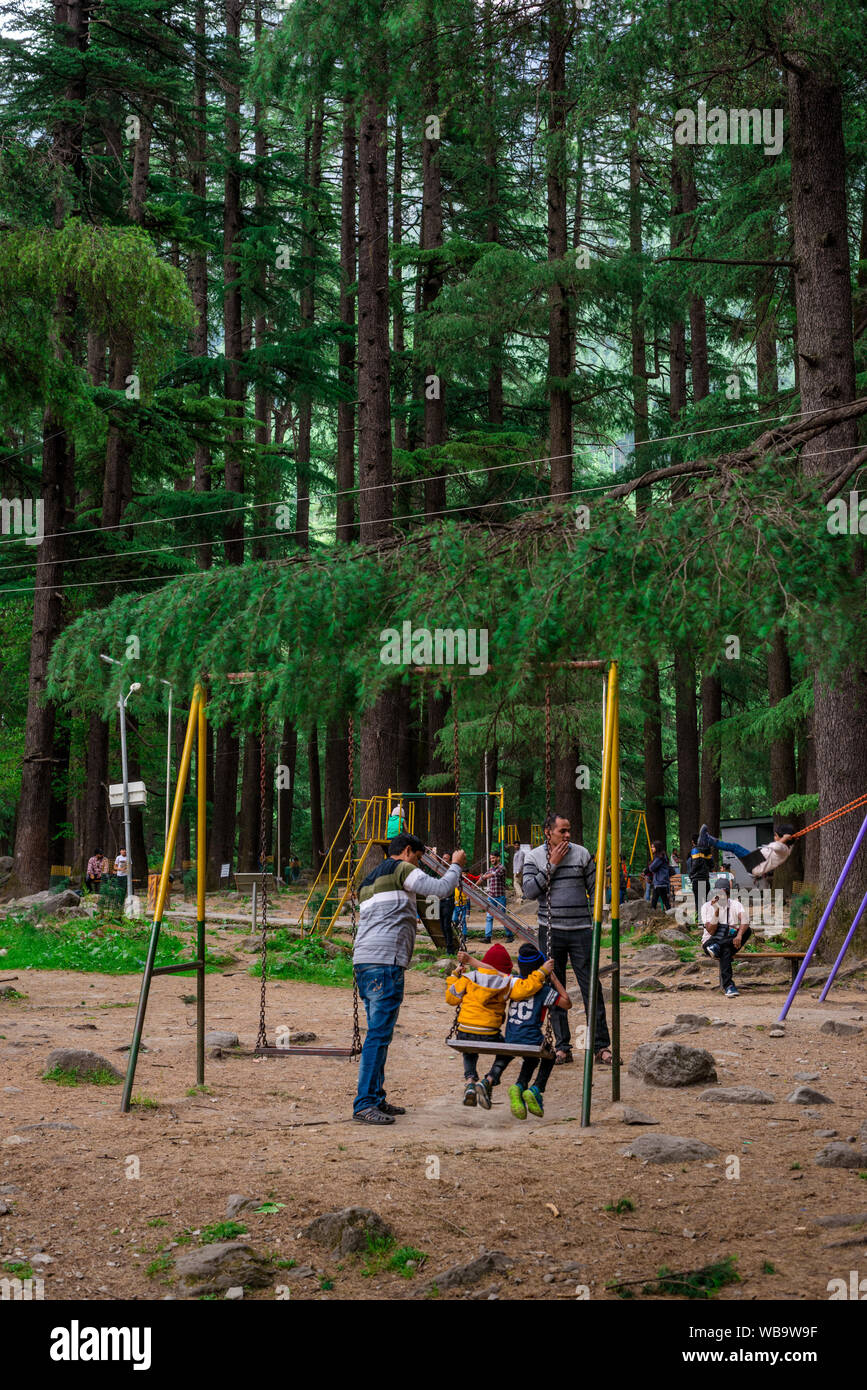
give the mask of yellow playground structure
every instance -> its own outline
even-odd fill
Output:
[[[305,899],[296,922],[305,934],[319,933],[329,936],[342,912],[348,908],[350,886],[349,869],[350,826],[354,825],[354,842],[353,879],[357,888],[362,876],[362,869],[371,850],[378,846],[384,851],[390,837],[388,824],[391,810],[399,804],[403,809],[402,828],[430,843],[430,803],[434,797],[446,797],[454,802],[454,792],[425,792],[403,793],[389,789],[388,794],[354,799],[345,814]],[[501,786],[490,792],[461,791],[461,800],[490,797],[490,815],[486,823],[491,850],[497,844],[502,861],[505,854],[504,792]]]

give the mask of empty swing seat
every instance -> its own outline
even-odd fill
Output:
[[[448,1046],[459,1052],[466,1053],[491,1054],[524,1059],[537,1059],[554,1055],[543,1044],[532,1046],[481,1038],[477,1041],[473,1040],[448,1038],[446,1042]]]

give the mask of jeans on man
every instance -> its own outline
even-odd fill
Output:
[[[706,954],[716,955],[719,961],[720,979],[720,986],[724,991],[734,984],[732,967],[733,957],[737,953],[734,944],[734,938],[729,927],[720,924],[715,934],[704,945]],[[752,936],[752,929],[748,926],[743,929],[741,946]],[[708,951],[707,947],[713,944],[718,950]]]
[[[702,879],[693,877],[691,881],[692,892],[694,897],[695,905],[696,920],[700,920],[700,911],[707,899],[709,884],[709,879]]]
[[[494,920],[490,913],[486,914],[485,933],[485,942],[491,942],[493,934],[493,928]],[[492,901],[497,903],[505,909],[506,904],[506,900],[505,896],[493,895],[489,895]],[[503,927],[506,933],[506,940],[511,941],[515,940],[514,936],[507,927]]]
[[[553,931],[552,936],[553,940],[549,953],[554,962],[554,972],[565,988],[569,988],[566,981],[567,965],[571,962],[583,999],[585,1014],[588,1019],[592,930],[588,928],[569,932]],[[567,1050],[572,1043],[567,1011],[555,1006],[550,1011],[557,1050]],[[602,986],[600,981],[598,988],[594,1048],[596,1052],[609,1047],[610,1043]],[[540,932],[540,949],[547,950],[545,943],[546,932],[543,928]]]
[[[439,906],[439,919],[445,943],[446,954],[452,955],[455,949],[453,927],[453,917],[455,910],[454,902],[447,899],[441,899]]]
[[[388,1051],[404,994],[404,968],[396,965],[364,964],[356,967],[355,972],[359,994],[364,1003],[367,1019],[367,1031],[360,1058],[357,1095],[353,1107],[354,1115],[378,1106],[385,1100],[384,1073]]]

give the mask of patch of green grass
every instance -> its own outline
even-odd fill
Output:
[[[170,1269],[172,1265],[172,1256],[168,1253],[163,1253],[158,1255],[146,1268],[145,1272],[148,1278],[154,1278]]]
[[[221,1222],[202,1228],[200,1235],[201,1244],[214,1243],[231,1240],[241,1235],[247,1234],[247,1227],[241,1223],[232,1220]]]
[[[439,1297],[439,1290],[437,1284],[433,1283],[427,1291],[425,1295],[426,1299],[435,1299]]]
[[[59,1065],[55,1065],[43,1075],[42,1080],[49,1081],[61,1086],[77,1086],[81,1084],[87,1084],[107,1086],[120,1084],[121,1078],[114,1075],[108,1068],[100,1068],[83,1075],[76,1070],[63,1070]]]
[[[385,1264],[394,1247],[394,1236],[388,1236],[376,1237],[368,1234],[366,1238],[367,1248],[364,1267],[361,1271],[362,1277],[370,1277],[380,1272]]]
[[[163,1227],[168,1224],[164,1218],[158,1216],[148,1220],[147,1225],[152,1228],[159,1227]]]
[[[630,1197],[623,1197],[614,1202],[608,1203],[603,1210],[612,1212],[618,1215],[635,1211],[635,1203]]]
[[[209,1096],[213,1094],[212,1089],[206,1084],[197,1085],[197,1084],[189,1088],[186,1093],[186,1096],[191,1098],[200,1095],[204,1095]]]
[[[672,1295],[689,1299],[707,1300],[714,1296],[723,1286],[741,1281],[736,1269],[736,1257],[726,1256],[721,1260],[693,1270],[673,1272],[666,1266],[660,1267],[656,1280],[641,1283],[641,1292],[650,1296]],[[606,1286],[623,1298],[635,1298],[634,1289],[627,1284],[614,1282]]]
[[[144,967],[150,935],[149,927],[131,925],[115,927],[89,918],[82,921],[72,920],[57,926],[38,928],[27,918],[6,918],[3,924],[3,943],[8,952],[3,968],[31,968],[35,970],[62,970],[111,974],[140,974]],[[155,965],[178,964],[187,944],[178,936],[163,929],[160,936]],[[210,969],[216,968],[210,955],[207,961]]]
[[[16,1278],[23,1279],[29,1279],[34,1277],[32,1265],[25,1261],[20,1261],[10,1260],[4,1262],[2,1268],[9,1274]]]
[[[621,1003],[624,1002],[638,1002],[637,997],[634,995],[626,993],[621,993],[620,998]]]
[[[775,1267],[772,1262],[765,1260],[762,1265],[762,1273],[769,1275],[774,1274],[776,1271]]]
[[[424,1264],[428,1257],[426,1253],[409,1246],[402,1246],[391,1255],[387,1263],[387,1268],[395,1271],[405,1278],[412,1278]],[[413,1262],[414,1268],[407,1268],[408,1262]]]
[[[0,988],[0,998],[8,1002],[15,1002],[27,999],[28,995],[20,992],[11,986]]]
[[[293,1258],[287,1258],[272,1256],[270,1261],[276,1268],[285,1269],[295,1268],[298,1262]]]
[[[160,1103],[156,1100],[143,1094],[137,1094],[132,1097],[130,1103],[131,1108],[147,1110],[154,1110],[158,1109]]]
[[[690,963],[696,959],[696,952],[695,947],[691,946],[677,947],[677,955],[682,963]]]
[[[334,1280],[323,1276],[319,1280],[319,1286],[322,1291],[329,1291],[334,1288]]]
[[[858,1177],[863,1180],[867,1180],[867,1171],[858,1171]]]
[[[333,956],[315,939],[302,940],[288,936],[287,932],[277,931],[269,941],[268,977],[276,979],[290,979],[326,985],[351,988],[353,976],[352,960],[349,953]],[[261,959],[249,967],[249,973],[256,977],[261,976]]]
[[[262,1214],[275,1214],[285,1207],[285,1203],[271,1201],[267,1201],[255,1208],[256,1212]]]
[[[790,1165],[790,1171],[796,1171],[802,1169],[802,1165],[797,1160]]]

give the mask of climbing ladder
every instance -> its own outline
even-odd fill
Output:
[[[306,936],[317,932],[329,937],[349,897],[350,884],[349,867],[350,815],[354,820],[356,852],[353,868],[353,878],[357,887],[362,877],[362,869],[373,846],[387,844],[387,825],[390,809],[388,796],[374,796],[369,798],[355,798],[347,809],[316,877],[301,908],[297,922]],[[411,834],[414,820],[414,805],[410,801],[406,815]]]

